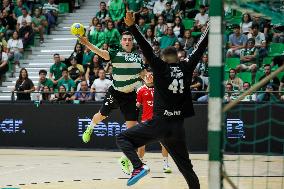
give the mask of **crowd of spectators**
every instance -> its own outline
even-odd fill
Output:
[[[131,11],[135,12],[135,20],[140,30],[151,45],[156,56],[160,56],[161,50],[168,46],[173,46],[177,49],[180,60],[184,60],[193,50],[208,20],[209,6],[198,1],[194,0],[150,0],[146,1],[140,0],[110,0],[105,2],[101,1],[99,5],[99,11],[95,13],[85,34],[91,43],[102,49],[109,50],[113,48],[119,48],[119,43],[121,35],[127,28],[123,21],[127,7]],[[41,70],[39,73],[40,79],[38,91],[44,91],[55,92],[55,95],[42,95],[41,99],[47,99],[53,101],[102,101],[104,94],[112,83],[112,66],[111,62],[107,62],[77,42],[70,57],[63,57],[58,54],[54,54],[54,64],[50,67],[49,74],[49,78],[46,78],[47,71]],[[241,81],[243,80],[237,75],[242,72],[251,72],[252,79],[256,81],[256,73],[263,72],[263,76],[271,74],[265,69],[272,68],[270,64],[264,66],[260,63],[264,58],[268,56],[268,46],[271,42],[283,43],[283,33],[275,32],[271,26],[270,22],[262,18],[257,14],[252,16],[248,13],[244,13],[240,23],[231,25],[232,30],[226,34],[225,39],[227,45],[226,50],[226,58],[240,58],[240,64],[229,70],[229,77],[224,84],[226,92],[223,100],[227,102],[237,98],[241,93],[249,89],[254,82]],[[208,101],[209,82],[208,53],[206,52],[195,69],[191,85],[194,100],[200,102],[204,102]],[[284,77],[281,81],[269,82],[264,86],[261,93],[249,95],[242,101],[268,101],[272,99],[284,99],[281,93],[271,93],[271,86],[273,91],[281,91],[284,85]],[[57,14],[41,16],[41,10],[36,9],[38,17],[47,22],[42,22],[42,27],[51,26],[57,21],[48,17]],[[17,55],[25,45],[23,40],[13,54],[15,60],[18,60],[21,55]],[[26,23],[19,21],[16,28],[24,27],[24,25],[29,25],[29,19],[26,19]],[[41,31],[39,25],[32,24],[34,31]],[[21,18],[29,16],[29,12],[22,9],[23,16]],[[13,34],[13,41],[18,40],[17,32]],[[187,25],[189,19],[194,22],[191,26]],[[8,58],[12,54],[8,50]],[[29,85],[30,89],[31,91],[34,85]],[[279,57],[283,63],[283,58]],[[259,77],[259,81],[264,77]]]

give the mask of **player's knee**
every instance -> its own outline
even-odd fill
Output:
[[[119,148],[121,148],[123,143],[125,140],[125,138],[122,133],[121,133],[117,135],[116,138],[116,142]]]

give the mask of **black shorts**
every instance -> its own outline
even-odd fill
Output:
[[[136,106],[136,92],[134,91],[129,93],[125,93],[115,90],[112,86],[110,87],[109,87],[108,91],[104,99],[103,104],[100,109],[100,113],[104,116],[108,116],[111,112],[113,109],[120,108],[121,111],[124,116],[125,121],[136,121],[138,120],[139,110]]]

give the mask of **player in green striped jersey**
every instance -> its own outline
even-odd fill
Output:
[[[108,51],[100,49],[92,44],[84,37],[82,37],[79,39],[82,44],[101,57],[106,60],[111,60],[113,68],[113,85],[109,88],[108,92],[105,97],[103,104],[99,112],[94,115],[91,123],[83,134],[82,138],[85,143],[90,142],[90,137],[92,133],[95,126],[109,115],[112,109],[119,107],[123,113],[126,123],[127,129],[137,124],[138,116],[138,111],[136,107],[136,94],[135,89],[139,85],[140,81],[139,80],[142,69],[142,59],[139,53],[134,50],[133,45],[133,38],[132,34],[128,32],[124,32],[120,43],[122,48],[112,49]]]

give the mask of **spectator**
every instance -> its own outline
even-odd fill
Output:
[[[149,25],[147,24],[145,24],[145,19],[142,17],[140,17],[138,23],[139,31],[140,29],[141,33],[145,34],[147,30],[149,27]]]
[[[198,63],[196,67],[196,69],[198,72],[200,78],[202,78],[204,86],[202,87],[205,88],[208,86],[209,80],[208,78],[209,74],[208,58],[208,54],[204,54],[202,57],[202,58],[201,62]]]
[[[252,21],[251,17],[249,13],[244,13],[242,17],[241,24],[240,22],[241,33],[245,34],[246,35],[251,32],[252,22]]]
[[[154,40],[155,42],[154,34],[151,28],[148,28],[145,33],[145,37],[146,39],[151,45],[152,47]]]
[[[69,66],[68,69],[69,75],[72,80],[76,83],[80,78],[80,76],[79,78],[80,74],[84,74],[84,70],[83,66],[77,63],[77,59],[76,57],[72,57],[70,60],[71,64],[70,68]]]
[[[44,101],[51,101],[52,100],[52,96],[51,92],[54,92],[50,90],[52,89],[51,88],[47,86],[44,86],[42,90],[41,100]]]
[[[126,0],[125,3],[126,1],[126,5],[130,11],[132,11],[136,13],[140,13],[142,10],[143,4],[144,6],[144,1],[142,0]]]
[[[266,85],[270,84],[273,88],[274,91],[278,91],[280,83],[279,79],[276,77],[275,77],[263,85],[264,87],[261,89],[264,90],[266,89]],[[271,65],[269,64],[265,64],[264,67],[264,75],[260,77],[259,81],[260,81],[271,74]]]
[[[82,64],[84,68],[84,70],[87,70],[87,67],[90,66],[94,56],[94,54],[89,48],[85,48],[83,56],[83,59]]]
[[[65,88],[67,92],[74,92],[75,88],[75,82],[71,79],[70,78],[68,72],[69,71],[65,68],[63,69],[62,70],[62,77],[58,82],[58,86],[59,86],[63,85]]]
[[[243,71],[247,71],[247,70],[251,71],[254,76],[257,70],[257,61],[258,51],[255,47],[255,43],[254,39],[248,39],[246,46],[246,48],[241,51],[240,56],[241,64],[236,67],[237,72]]]
[[[224,83],[228,84],[226,83],[231,83],[233,86],[233,90],[235,90],[239,91],[243,89],[242,86],[243,88],[243,82],[241,78],[240,80],[240,78],[236,76],[236,70],[232,68],[231,68],[229,72],[229,77],[227,81]]]
[[[162,11],[162,14],[165,19],[166,23],[170,26],[172,26],[172,24],[174,21],[176,14],[175,16],[175,12],[173,8],[172,10],[171,4],[170,2],[166,2],[165,10]]]
[[[50,79],[46,78],[47,75],[47,71],[45,70],[40,70],[39,73],[39,80],[37,88],[37,91],[43,91],[44,87],[47,86],[52,93],[53,91],[53,83]]]
[[[14,70],[20,66],[20,58],[22,57],[23,49],[23,43],[21,39],[19,39],[19,36],[17,31],[15,31],[11,39],[10,38],[7,45],[8,51],[8,56],[11,61],[12,59],[15,65],[13,72],[16,71]]]
[[[184,50],[188,52],[192,47],[193,49],[194,41],[195,41],[193,37],[191,35],[191,31],[189,30],[185,30],[183,38],[181,40],[181,45],[183,46]]]
[[[98,73],[100,68],[99,63],[99,57],[100,56],[96,55],[93,57],[93,61],[91,65],[87,68],[86,73],[86,79],[89,83],[91,86],[92,84],[94,81],[94,80],[98,78]]]
[[[1,47],[0,52],[0,82],[2,78],[2,77],[9,69],[8,60],[8,56],[6,52],[5,52],[3,47],[1,44],[0,49]]]
[[[30,16],[25,8],[22,8],[22,15],[18,17],[17,22],[17,30],[18,30],[23,27],[24,22],[27,24],[25,25],[31,26],[32,21],[32,17]]]
[[[244,101],[248,102],[251,101],[249,102],[254,101],[256,101],[256,94],[255,93],[251,94],[250,94],[244,97],[245,98],[240,101]],[[244,82],[243,85],[243,91],[241,92],[244,92],[250,89],[251,85],[250,87],[250,83],[246,82]]]
[[[238,94],[237,96],[237,94],[233,92],[233,85],[231,83],[227,83],[226,86],[226,91],[224,96],[224,100],[225,102],[229,102],[233,100],[237,99]]]
[[[247,36],[246,35],[241,33],[240,30],[240,26],[238,25],[234,25],[234,33],[229,36],[229,41],[228,46],[229,48],[227,52],[227,57],[237,56],[238,58],[240,55],[240,53],[241,49],[245,48],[247,40]]]
[[[125,6],[123,2],[123,0],[113,0],[111,1],[110,2],[109,9],[109,13],[112,21],[114,21],[115,25],[118,29],[119,31],[121,26],[121,22],[122,24],[123,19],[125,16]]]
[[[161,16],[162,12],[165,8],[165,1],[163,0],[157,0],[156,2],[155,0],[154,9],[153,7],[153,12],[157,18],[158,17]]]
[[[255,25],[254,24],[258,25],[258,30],[263,33],[266,34],[267,34],[267,31],[268,27],[267,29],[268,25],[267,27],[266,22],[261,16],[261,14],[255,14],[253,17],[253,24],[251,25]]]
[[[48,3],[45,3],[43,7],[43,12],[47,20],[48,24],[48,33],[50,33],[50,29],[55,26],[55,25],[57,21],[58,13],[59,10],[58,7],[59,6],[54,3],[54,0],[48,0]]]
[[[164,20],[164,18],[161,14],[158,18],[158,22],[156,26],[155,27],[154,33],[156,38],[159,40],[161,39],[161,37],[165,35],[167,31],[168,26],[167,25]]]
[[[25,9],[27,11],[27,15],[28,14],[30,10],[29,9],[23,2],[23,0],[17,0],[17,4],[14,9],[13,12],[14,19],[16,19],[21,16],[23,15],[23,13],[22,9]]]
[[[0,34],[1,39],[2,39],[6,31],[5,25],[4,27],[1,19],[0,21],[0,32],[1,36]]]
[[[86,81],[87,82],[88,85],[89,86],[90,86],[88,81],[87,81],[86,80],[85,74],[80,73],[80,77],[79,75],[80,80],[79,78],[75,84],[76,86],[76,91],[80,91],[81,89],[81,83],[82,81]]]
[[[191,91],[192,91],[196,92],[192,94],[192,99],[196,101],[197,101],[198,98],[204,95],[205,94],[199,92],[202,91],[203,83],[202,79],[200,78],[197,70],[195,69],[193,72],[191,85],[190,87]]]
[[[91,43],[99,48],[101,48],[104,43],[106,42],[106,38],[105,34],[102,30],[102,24],[100,23],[99,22],[96,26],[96,30],[92,33],[93,34],[89,36],[89,39]]]
[[[108,21],[107,24],[105,31],[104,30],[106,40],[105,41],[106,45],[107,44],[112,48],[118,48],[120,43],[121,36],[119,32],[115,27],[114,29],[114,23],[112,21]]]
[[[175,49],[176,47],[177,52],[184,50],[183,49],[180,42],[178,41],[177,40],[174,44]]]
[[[73,100],[79,100],[80,102],[91,101],[92,99],[92,92],[91,94],[88,88],[88,85],[86,81],[83,81],[79,84],[81,84],[81,88],[80,91],[74,93],[76,94],[70,98]]]
[[[98,18],[99,22],[103,24],[107,22],[105,21],[109,21],[110,17],[109,12],[106,8],[106,3],[102,1],[101,3],[100,1],[100,9],[96,14],[96,18]]]
[[[56,52],[53,56],[54,60],[54,64],[50,67],[50,73],[49,77],[55,86],[57,85],[59,80],[62,79],[62,70],[67,68],[65,64],[60,61],[60,55],[57,53]],[[54,79],[53,77],[54,75]]]
[[[99,78],[95,80],[94,81],[91,87],[91,92],[95,93],[95,101],[99,101],[101,102],[103,101],[107,91],[108,91],[108,88],[112,85],[112,81],[109,80],[105,78],[105,71],[104,69],[100,69],[99,72]]]
[[[272,92],[274,91],[273,86],[271,83],[267,85],[266,84],[265,91],[265,92],[258,95],[257,96],[257,101],[260,102],[278,102],[279,99],[278,98],[277,94]]]
[[[160,40],[160,45],[161,49],[163,49],[169,46],[173,46],[178,39],[176,37],[173,32],[173,28],[172,27],[168,27],[167,30],[167,35],[164,35]]]
[[[272,41],[274,43],[284,43],[284,32],[283,30],[281,31],[280,27],[274,27],[273,29],[274,31]]]
[[[139,18],[144,18],[146,24],[150,26],[150,27],[154,27],[155,25],[154,15],[150,12],[148,8],[144,6],[142,9],[142,11],[139,16]]]
[[[255,46],[259,51],[259,56],[262,57],[266,56],[268,52],[267,51],[266,46],[266,42],[265,35],[261,32],[259,30],[259,25],[254,23],[253,22],[252,28],[252,32],[248,34],[248,39],[253,38],[255,41]]]
[[[101,22],[99,20],[97,17],[93,17],[93,18],[90,25],[88,29],[88,36],[93,35],[93,33],[94,33],[96,29],[96,25]]]
[[[24,49],[25,48],[29,45],[31,45],[34,39],[34,32],[32,28],[32,26],[27,24],[26,20],[24,20],[23,19],[22,26],[19,30],[19,37],[21,38],[23,45]]]
[[[40,9],[38,8],[36,8],[34,12],[34,16],[32,18],[32,27],[34,31],[35,32],[39,34],[40,36],[40,43],[43,43],[44,41],[44,35],[45,29],[48,25],[47,21],[45,17],[46,16],[43,16]]]
[[[64,85],[60,85],[62,86],[59,86],[58,93],[55,94],[55,98],[54,100],[58,102],[63,102],[61,101],[66,102],[70,102],[71,98],[71,95],[68,93],[67,92],[66,87]]]
[[[158,41],[154,41],[153,44],[153,48],[154,54],[158,57],[160,57],[161,53],[160,45]]]
[[[106,66],[104,70],[105,70],[106,74],[106,78],[112,81],[113,81],[113,78],[112,73],[113,67],[111,63],[109,62]],[[96,73],[98,74],[99,69],[98,68]]]
[[[71,66],[71,59],[74,57],[76,57],[77,61],[78,64],[82,65],[83,59],[83,46],[79,43],[78,42],[75,46],[74,50],[71,54],[69,58],[66,61],[65,59],[65,63],[67,67]]]
[[[175,19],[173,27],[173,31],[175,35],[179,40],[180,42],[182,39],[182,38],[184,35],[185,28],[183,24],[182,25],[182,21],[180,17],[178,16],[176,17],[175,18]]]
[[[26,69],[24,68],[23,67],[20,71],[19,78],[16,82],[16,84],[14,90],[15,91],[17,92],[17,100],[31,100],[31,94],[29,94],[35,90],[35,88],[33,82],[28,77],[28,73]]]
[[[200,12],[197,10],[195,10],[196,2],[196,0],[188,0],[186,1],[182,1],[180,6],[180,10],[183,11],[184,15],[184,17],[189,18],[195,18],[196,14]]]
[[[3,25],[6,29],[5,37],[7,41],[16,29],[17,20],[12,17],[14,16],[9,15],[9,11],[8,10],[4,10],[3,9],[2,14],[1,20]]]
[[[3,3],[2,6],[1,11],[3,14],[3,11],[7,12],[7,15],[12,15],[13,13],[14,7],[13,3],[10,2],[10,0],[3,0],[2,3]]]
[[[195,29],[200,31],[200,30],[207,22],[209,18],[204,5],[200,5],[200,13],[196,14],[195,19],[194,17],[195,21]]]
[[[3,47],[3,51],[7,52],[7,40],[6,42],[4,35],[6,35],[0,32],[0,45],[2,49]]]

